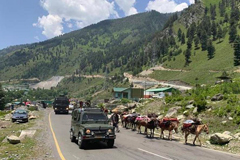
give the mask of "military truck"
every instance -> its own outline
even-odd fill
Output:
[[[69,112],[69,103],[70,103],[68,98],[64,96],[62,96],[55,98],[55,99],[53,103],[53,107],[55,114],[61,113],[65,113],[68,114]]]
[[[80,149],[84,149],[88,143],[93,142],[101,141],[106,142],[107,146],[111,149],[114,145],[114,141],[116,137],[113,125],[109,125],[107,116],[103,113],[101,109],[97,108],[77,108],[79,109],[74,109],[72,113],[72,118],[71,122],[70,135],[71,142],[77,142],[78,145]]]

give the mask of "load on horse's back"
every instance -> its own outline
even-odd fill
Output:
[[[182,131],[185,135],[185,144],[187,144],[187,139],[189,134],[194,134],[195,136],[194,140],[193,141],[193,145],[195,145],[195,142],[198,137],[198,139],[201,147],[201,142],[199,136],[203,130],[205,132],[208,134],[209,133],[209,129],[207,124],[202,124],[202,122],[200,120],[196,119],[189,119],[191,120],[186,120],[183,124],[181,131],[182,129]]]
[[[179,122],[177,118],[170,118],[166,117],[161,120],[159,120],[159,126],[161,129],[161,133],[160,138],[163,138],[164,140],[164,130],[168,130],[169,132],[169,134],[168,139],[172,140],[172,130],[175,130],[176,133],[178,133],[178,128]]]

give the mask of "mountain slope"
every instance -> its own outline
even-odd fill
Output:
[[[239,76],[239,73],[234,72],[238,66],[234,65],[234,40],[230,43],[230,31],[232,31],[231,25],[237,26],[239,22],[239,1],[237,0],[230,1],[220,0],[204,0],[193,5],[187,9],[167,28],[159,35],[157,35],[151,43],[152,47],[156,44],[161,47],[157,48],[156,56],[160,65],[162,63],[164,68],[183,70],[188,70],[188,72],[162,71],[156,71],[150,76],[159,80],[180,80],[191,84],[202,83],[214,83],[217,77],[221,75],[223,71],[227,71],[232,78]],[[165,36],[169,39],[165,49],[165,53],[161,55],[162,45],[167,42],[160,41]],[[213,53],[209,52],[209,47],[215,48]],[[181,37],[179,40],[178,31],[181,30]],[[239,34],[239,30],[236,26],[236,34]],[[183,33],[185,41],[183,43],[182,39]],[[169,30],[172,30],[172,34],[169,34]],[[225,19],[227,14],[228,20]],[[195,42],[197,38],[199,42]],[[172,36],[172,39],[168,38]],[[220,27],[221,33],[219,30]]]
[[[132,57],[132,53],[138,53],[142,45],[148,37],[157,31],[161,30],[171,14],[161,14],[155,11],[148,12],[130,16],[125,18],[114,20],[106,20],[79,30],[39,43],[35,43],[15,51],[16,50],[11,51],[3,56],[0,61],[0,80],[5,80],[13,78],[27,78],[36,77],[42,79],[56,75],[63,75],[76,73],[80,74],[97,72],[100,73],[107,71],[112,71],[116,68],[127,65]]]

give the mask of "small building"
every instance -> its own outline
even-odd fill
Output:
[[[176,89],[171,87],[167,88],[158,88],[145,90],[146,97],[147,96],[151,95],[149,96],[153,97],[155,96],[159,98],[160,98],[164,97],[167,92],[168,95],[172,95],[172,92],[175,91],[176,91]]]
[[[131,88],[113,88],[113,90],[112,90],[114,98],[119,99],[126,98],[132,100],[138,100],[139,98],[143,98],[144,96],[144,89],[138,88],[133,88],[129,87]]]

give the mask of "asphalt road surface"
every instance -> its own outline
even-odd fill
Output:
[[[51,123],[58,145],[54,145],[55,147],[59,146],[61,151],[59,157],[59,152],[57,152],[57,149],[53,149],[54,154],[57,159],[76,160],[239,160],[240,156],[217,151],[210,150],[206,149],[196,146],[189,145],[185,145],[176,141],[172,141],[164,140],[156,138],[152,139],[148,138],[145,136],[124,128],[120,128],[120,133],[116,133],[117,138],[116,138],[114,147],[109,149],[104,143],[95,143],[88,146],[83,150],[78,148],[77,144],[70,141],[69,134],[71,119],[71,114],[65,115],[60,114],[56,115],[51,111],[50,118]]]

